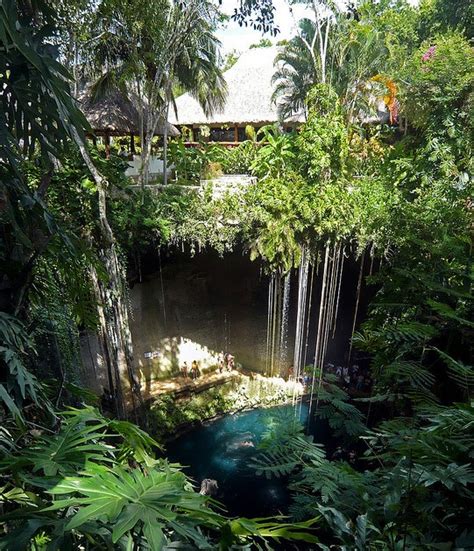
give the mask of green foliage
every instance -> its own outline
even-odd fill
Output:
[[[222,67],[222,71],[224,72],[231,68],[238,60],[240,56],[240,53],[236,50],[234,49],[228,53],[225,57],[224,59],[224,63]]]
[[[251,174],[254,167],[258,166],[256,157],[259,151],[256,139],[249,139],[233,147],[227,148],[219,144],[201,142],[198,147],[186,147],[183,139],[176,139],[170,142],[169,149],[170,160],[173,164],[177,183],[184,185],[188,184],[199,185],[201,179],[207,177],[213,165],[218,167],[226,174]],[[264,135],[268,137],[268,130]]]
[[[211,390],[203,393],[190,399],[178,402],[170,395],[165,395],[159,399],[155,400],[151,408],[151,422],[153,427],[153,431],[159,439],[163,439],[171,435],[175,434],[179,427],[192,423],[211,418],[218,414],[223,413],[233,406],[225,400],[220,392]]]
[[[258,476],[263,474],[268,478],[286,476],[290,474],[306,461],[320,464],[323,460],[325,455],[323,450],[312,442],[312,438],[305,435],[301,424],[291,411],[274,419],[263,436],[262,441],[259,446],[260,452],[253,464]]]
[[[249,190],[245,197],[247,209],[243,211],[244,219],[244,235],[250,244],[251,259],[261,256],[272,268],[281,268],[286,272],[293,266],[298,266],[301,258],[301,246],[306,243],[312,251],[317,251],[320,245],[328,239],[342,239],[352,234],[356,221],[353,217],[354,211],[351,196],[346,187],[338,182],[329,183],[323,186],[318,186],[293,171],[280,178],[270,178],[258,182],[255,188]]]
[[[318,5],[311,6],[315,12],[311,17],[304,17],[298,21],[298,33],[284,45],[277,56],[278,63],[273,79],[275,86],[273,96],[279,111],[280,118],[284,120],[292,115],[308,114],[306,101],[311,88],[316,85],[327,84],[337,92],[346,119],[351,123],[372,111],[369,87],[365,86],[370,78],[384,71],[387,65],[388,52],[395,52],[403,59],[402,51],[408,41],[412,41],[416,24],[412,8],[398,5],[394,10],[385,2],[382,9],[381,3],[359,2],[356,8],[350,5],[348,10],[342,10],[333,2],[325,2]],[[372,24],[375,16],[378,25]]]
[[[255,467],[266,476],[289,476],[294,499],[291,511],[296,519],[320,518],[333,543],[347,549],[417,549],[472,546],[474,479],[472,461],[474,413],[471,401],[474,378],[472,363],[472,104],[473,61],[469,10],[442,0],[423,2],[420,8],[409,7],[405,1],[361,2],[352,19],[334,10],[330,31],[327,84],[312,85],[324,80],[317,40],[310,52],[302,39],[312,42],[317,26],[306,20],[301,36],[285,45],[282,92],[289,93],[287,107],[302,107],[309,89],[307,121],[296,138],[267,130],[230,150],[208,144],[191,151],[178,141],[169,150],[181,183],[198,183],[201,176],[217,170],[257,174],[260,181],[239,192],[216,197],[211,188],[172,186],[137,197],[123,175],[124,162],[92,152],[93,161],[109,181],[111,221],[125,255],[132,259],[164,242],[188,242],[194,247],[212,246],[222,253],[240,240],[272,269],[287,271],[300,263],[302,246],[308,249],[314,263],[323,244],[341,242],[360,251],[368,245],[384,265],[369,281],[377,293],[353,345],[370,353],[373,394],[355,403],[326,376],[319,395],[317,415],[327,419],[335,434],[360,450],[357,467],[344,461],[330,461],[294,421],[284,420],[270,428]],[[73,410],[56,416],[45,394],[90,399],[68,371],[57,388],[45,384],[40,362],[51,361],[47,340],[56,341],[62,361],[77,370],[77,359],[66,351],[80,327],[95,328],[97,320],[88,271],[93,268],[106,283],[95,253],[103,247],[104,202],[99,206],[97,185],[69,143],[88,126],[71,99],[66,71],[52,56],[49,43],[55,39],[53,14],[41,3],[3,2],[0,7],[0,94],[5,108],[0,116],[1,242],[2,279],[0,324],[2,377],[0,381],[3,533],[1,545],[6,549],[46,546],[52,548],[150,548],[191,546],[210,549],[267,545],[266,539],[292,538],[325,547],[309,533],[313,520],[291,525],[247,519],[227,520],[214,511],[212,503],[196,493],[179,469],[153,457],[154,440],[137,427],[122,421],[105,419],[93,409]],[[93,43],[94,55],[114,71],[115,84],[129,82],[132,75],[149,84],[170,51],[160,25],[166,12],[174,22],[183,14],[166,2],[106,2],[94,7],[108,19]],[[185,422],[207,418],[236,407],[277,403],[286,393],[273,389],[260,398],[249,387],[224,394],[208,392],[179,408],[164,397],[154,407],[153,416],[162,436]],[[187,54],[174,59],[172,77],[206,103],[210,86],[218,81],[213,50],[201,58]],[[382,74],[393,82],[401,116],[399,128],[359,126],[379,92],[371,77]],[[206,14],[205,32],[190,43],[203,54],[213,25]],[[135,23],[125,27],[130,35],[117,33],[122,21]],[[81,41],[90,37],[80,24]]]
[[[251,165],[252,172],[258,177],[263,180],[267,178],[280,178],[291,169],[293,161],[295,158],[295,136],[292,134],[282,134],[274,127],[270,126],[266,126],[258,131],[258,136],[263,143],[257,150],[256,156]]]
[[[203,147],[186,147],[183,139],[175,139],[169,143],[169,158],[170,162],[174,168],[175,176],[181,185],[186,184],[199,185],[200,179],[208,162],[208,158],[206,151]]]
[[[119,466],[111,468],[90,464],[85,475],[65,478],[48,492],[54,496],[60,496],[45,511],[59,510],[71,507],[79,507],[78,512],[69,518],[64,531],[79,529],[88,523],[101,521],[113,526],[111,541],[115,544],[125,536],[124,543],[136,538],[147,542],[152,549],[161,549],[166,543],[165,527],[174,531],[184,539],[191,540],[200,547],[211,548],[200,530],[205,527],[219,527],[220,521],[219,515],[204,507],[205,498],[189,490],[189,483],[184,474],[165,465],[162,471],[152,470],[146,474],[136,469],[130,472]]]
[[[47,478],[72,474],[85,465],[86,461],[102,461],[107,451],[107,447],[96,441],[103,436],[106,422],[99,420],[89,423],[93,419],[88,419],[86,415],[78,415],[71,418],[57,434],[50,435],[46,434],[41,435],[36,443],[23,451],[19,457],[10,457],[7,465],[12,472],[29,471],[34,474],[40,473]]]
[[[225,174],[251,174],[253,164],[255,161],[258,149],[258,145],[252,140],[247,140],[234,147],[227,149],[219,160],[220,163]]]
[[[474,35],[474,9],[470,0],[460,0],[456,2],[452,2],[449,0],[424,0],[420,6],[418,21],[420,35],[423,39],[434,36],[434,34],[443,33],[452,29],[456,29],[464,33],[467,39],[471,39]]]
[[[318,82],[319,74],[318,69],[314,64],[311,53],[304,42],[312,43],[315,31],[313,22],[306,18],[299,21],[299,34],[288,41],[278,53],[276,59],[277,66],[272,80],[274,84],[273,98],[278,108],[280,118],[285,119],[293,114],[306,113],[306,97],[311,86]]]
[[[430,129],[434,134],[442,135],[446,139],[451,139],[465,132],[472,133],[473,105],[472,101],[474,73],[474,55],[471,44],[459,33],[452,32],[427,40],[414,52],[410,61],[404,69],[402,77],[407,80],[405,107],[408,117],[417,128]]]
[[[328,85],[320,84],[313,87],[308,95],[307,101],[310,114],[297,142],[300,153],[301,171],[306,174],[309,180],[319,185],[343,175],[345,158],[348,152],[348,139],[346,126],[343,118],[338,96]]]
[[[283,267],[286,272],[294,265],[299,265],[301,250],[301,243],[305,236],[308,216],[312,217],[311,206],[311,200],[314,195],[305,183],[296,175],[290,174],[284,180],[276,179],[266,180],[264,184],[260,182],[253,192],[252,204],[256,206],[249,211],[247,225],[251,247],[250,252],[252,260],[260,256],[272,267]]]
[[[249,543],[254,540],[291,539],[313,542],[318,540],[307,531],[315,521],[289,525],[267,520],[263,521],[243,519],[229,520],[213,510],[210,499],[194,491],[191,483],[177,466],[168,464],[165,460],[154,460],[151,454],[158,444],[145,433],[130,423],[104,419],[95,409],[70,409],[60,417],[62,425],[58,433],[40,434],[31,446],[13,452],[6,452],[0,466],[7,484],[2,489],[2,502],[9,529],[0,540],[0,549],[25,549],[39,539],[46,540],[51,548],[74,548],[86,544],[98,548],[116,545],[144,547],[159,550],[169,545],[174,546],[192,545],[202,549],[231,549],[233,545]]]
[[[41,27],[31,25],[31,15],[27,9],[21,9],[14,0],[7,0],[0,6],[0,38],[2,46],[0,60],[2,97],[10,108],[2,110],[1,123],[2,132],[1,147],[3,160],[2,165],[7,161],[16,164],[19,152],[15,144],[22,140],[21,152],[25,155],[32,154],[36,146],[40,148],[42,159],[47,163],[48,154],[57,154],[71,135],[71,131],[73,127],[79,132],[88,127],[86,120],[74,104],[69,92],[67,71],[51,56],[51,52],[41,46],[45,36],[50,36],[53,30],[51,13],[45,10]]]
[[[262,38],[258,43],[251,44],[248,49],[262,48],[272,47],[272,42],[271,40],[266,38]]]
[[[21,409],[24,404],[30,401],[39,406],[39,401],[41,397],[43,405],[50,406],[43,401],[41,385],[38,380],[27,368],[25,364],[27,360],[28,354],[35,354],[25,326],[17,318],[0,311],[0,331],[2,346],[0,346],[0,360],[4,367],[0,387],[0,398],[7,410],[15,419],[18,424],[23,425],[25,420]]]
[[[0,121],[0,173],[2,204],[0,219],[3,238],[0,245],[0,257],[4,275],[2,308],[23,315],[29,292],[32,285],[32,272],[38,259],[50,251],[63,256],[67,265],[74,253],[77,244],[70,232],[59,226],[45,202],[45,195],[50,185],[53,171],[53,159],[61,157],[70,139],[83,134],[88,127],[86,120],[77,108],[70,95],[68,73],[53,57],[51,48],[45,47],[45,42],[52,39],[54,33],[53,14],[47,8],[33,25],[29,6],[8,0],[0,6],[0,40],[1,48],[0,61],[2,113]],[[36,183],[31,182],[25,169],[26,162],[34,157],[36,164]]]
[[[142,193],[136,191],[126,190],[119,196],[114,197],[110,203],[110,217],[112,225],[117,233],[119,242],[123,250],[132,258],[136,255],[146,251],[150,248],[155,247],[162,241],[169,239],[170,233],[170,220],[178,209],[186,206],[186,196],[176,192],[173,187],[165,192],[169,207],[167,217],[164,212],[161,198],[156,191],[147,189]]]
[[[364,3],[359,11],[360,25],[369,23],[384,34],[387,48],[385,66],[398,75],[400,109],[409,122],[404,135],[387,129],[348,129],[342,117],[345,98],[332,92],[313,96],[313,111],[300,135],[303,165],[301,187],[308,181],[320,188],[309,198],[309,186],[290,211],[298,212],[301,223],[290,256],[304,242],[314,243],[309,227],[321,236],[330,237],[329,220],[333,220],[335,236],[352,236],[362,249],[367,243],[383,254],[383,268],[368,281],[377,288],[362,330],[354,336],[354,345],[370,353],[374,386],[371,397],[353,401],[325,375],[316,414],[327,419],[335,434],[360,451],[357,468],[340,461],[330,461],[296,429],[288,436],[288,426],[272,430],[269,447],[256,461],[257,472],[271,476],[290,475],[294,500],[291,510],[297,520],[321,514],[324,526],[344,549],[421,549],[472,545],[472,505],[474,501],[472,461],[472,318],[473,314],[471,233],[472,227],[471,183],[468,175],[472,162],[472,48],[461,33],[450,30],[443,34],[417,35],[425,4],[419,12],[400,3]],[[336,209],[323,211],[329,201],[320,195],[323,187],[335,190],[330,205],[347,205],[343,223],[334,224]],[[276,220],[286,208],[267,199]],[[289,199],[296,194],[291,178],[285,177]],[[258,241],[268,239],[264,226],[260,226]],[[289,240],[294,238],[294,224],[287,223]],[[314,218],[303,216],[302,204]],[[452,16],[440,12],[439,21]]]
[[[218,42],[214,32],[217,12],[212,2],[192,2],[180,7],[168,1],[162,0],[145,1],[139,0],[133,3],[121,3],[114,0],[102,0],[93,11],[96,39],[81,44],[81,52],[92,67],[95,80],[93,88],[96,96],[105,95],[112,90],[126,95],[137,107],[140,114],[150,104],[163,116],[174,103],[173,89],[189,91],[198,100],[206,114],[211,114],[215,109],[223,106],[226,94],[226,86],[219,64]],[[141,115],[145,133],[154,136],[154,128],[150,128],[151,117]],[[138,94],[129,93],[134,86],[138,86]],[[152,126],[157,122],[153,119]]]
[[[350,403],[348,394],[336,384],[336,377],[328,374],[325,378],[325,384],[317,393],[318,398],[322,403],[316,412],[316,416],[321,419],[326,419],[333,432],[335,437],[346,438],[350,441],[366,432],[363,416],[361,412],[354,404]]]

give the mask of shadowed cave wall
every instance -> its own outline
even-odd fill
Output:
[[[131,327],[137,365],[145,381],[167,377],[178,372],[180,364],[185,361],[190,365],[195,358],[204,369],[217,364],[217,353],[229,351],[235,355],[236,361],[248,370],[264,372],[266,365],[266,340],[268,293],[268,278],[259,261],[253,262],[239,250],[221,257],[216,252],[202,252],[191,256],[185,252],[170,250],[147,258],[142,267],[142,282],[134,284],[130,292],[132,316]],[[327,360],[334,363],[345,361],[351,332],[359,266],[350,259],[345,264],[336,337],[329,342]],[[284,364],[279,366],[283,374],[292,362],[297,301],[297,275],[295,270],[292,275],[288,335],[288,348]],[[321,281],[320,275],[314,277],[306,363],[311,363],[314,353]],[[358,318],[363,320],[369,293],[364,288]]]
[[[268,289],[269,280],[259,260],[252,262],[247,254],[239,250],[220,256],[215,251],[205,251],[191,255],[189,251],[172,248],[153,252],[141,259],[140,279],[136,270],[130,272],[130,320],[135,356],[135,365],[140,374],[143,390],[147,395],[152,381],[176,375],[185,360],[189,368],[193,360],[198,360],[202,372],[216,367],[218,353],[230,351],[245,370],[264,373],[266,368],[266,356]],[[345,263],[337,328],[335,338],[329,340],[327,362],[346,363],[353,320],[359,264],[348,258]],[[103,359],[96,337],[89,335],[82,338],[82,359],[88,385],[100,394],[107,381]],[[297,271],[293,269],[291,281],[287,350],[275,373],[287,374],[288,368],[292,363],[297,311],[298,280]],[[313,362],[321,288],[321,273],[314,277],[305,364]],[[365,318],[368,301],[375,290],[363,286],[358,317],[359,322]],[[369,268],[367,262],[363,273],[368,274]]]

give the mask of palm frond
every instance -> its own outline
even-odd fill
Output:
[[[461,388],[468,392],[470,388],[474,386],[474,366],[466,365],[452,357],[438,348],[432,347],[446,363],[449,377]]]

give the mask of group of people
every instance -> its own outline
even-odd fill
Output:
[[[201,371],[200,371],[198,362],[194,359],[191,365],[191,369],[189,371],[188,362],[184,361],[180,369],[182,375],[184,379],[188,379],[190,376],[192,380],[196,380],[201,375]]]
[[[312,382],[312,377],[309,373],[305,372],[295,376],[294,366],[290,365],[288,369],[288,375],[287,380],[294,381],[298,382],[306,386],[310,385]]]
[[[325,372],[334,374],[339,380],[344,387],[357,390],[358,391],[366,391],[370,389],[372,382],[368,369],[360,367],[357,363],[350,366],[343,367],[328,363],[325,368]]]
[[[337,366],[331,363],[326,363],[323,373],[335,375],[339,382],[347,389],[351,389],[363,392],[371,389],[372,381],[369,373],[366,368],[361,368],[357,363],[350,366],[343,367],[339,365]],[[312,385],[312,375],[307,372],[302,373],[298,376],[295,377],[294,368],[292,364],[288,370],[288,380],[296,380],[306,387]]]
[[[187,361],[184,361],[181,366],[180,369],[181,376],[185,379],[192,378],[190,379],[195,380],[201,376],[201,373],[198,361],[194,360],[191,365],[190,369]],[[233,371],[235,368],[235,358],[230,352],[224,353],[223,352],[219,354],[218,363],[218,368],[220,373],[223,373],[225,371]]]
[[[235,358],[231,353],[227,352],[224,354],[223,352],[219,354],[218,363],[218,368],[220,373],[221,373],[225,371],[231,371],[235,369]]]

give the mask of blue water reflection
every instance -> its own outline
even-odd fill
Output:
[[[258,445],[271,424],[285,416],[294,415],[294,409],[291,405],[267,409],[254,410],[226,416],[185,434],[167,446],[167,455],[170,460],[186,466],[185,472],[193,478],[198,485],[205,477],[217,480],[219,487],[219,493],[216,497],[224,504],[231,515],[257,516],[273,515],[279,513],[286,514],[290,498],[286,479],[267,479],[263,476],[257,476],[251,465],[252,461],[258,453]],[[297,413],[302,423],[306,424],[308,413],[308,406],[304,403]]]

